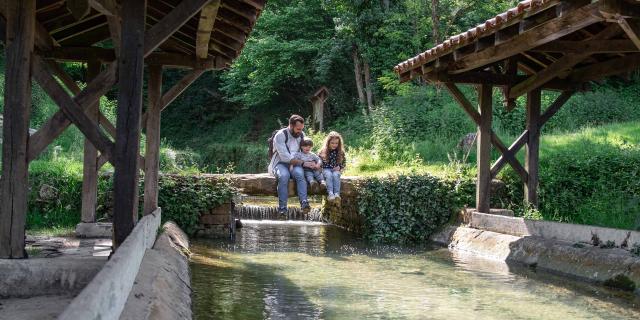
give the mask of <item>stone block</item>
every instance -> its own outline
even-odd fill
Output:
[[[221,225],[230,223],[231,219],[230,214],[226,213],[228,214],[217,215],[209,214],[200,216],[200,222],[205,225]]]
[[[232,210],[232,204],[230,203],[225,203],[215,208],[211,209],[209,213],[212,215],[220,215],[227,214],[227,215],[231,214]]]

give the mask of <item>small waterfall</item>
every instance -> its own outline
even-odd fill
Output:
[[[267,220],[279,220],[278,208],[274,206],[239,205],[234,206],[234,216],[236,219]],[[301,208],[293,207],[289,207],[287,213],[287,219],[290,220],[318,221],[322,221],[321,209],[317,208],[313,208],[308,214],[302,212]]]

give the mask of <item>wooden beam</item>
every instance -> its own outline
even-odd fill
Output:
[[[162,96],[162,98],[160,101],[161,110],[163,110],[181,94],[185,90],[205,72],[205,70],[193,70],[182,78]]]
[[[31,103],[31,89],[30,68],[35,39],[36,9],[36,0],[10,0],[5,3],[7,22],[6,45],[4,117],[2,155],[2,176],[0,184],[0,258],[26,258],[25,243],[25,229],[27,213],[27,200],[29,191],[27,150],[29,123]]]
[[[640,68],[640,54],[633,54],[605,61],[600,63],[594,64],[576,69],[569,75],[567,77],[565,81],[578,83],[597,80],[610,76],[621,74]]]
[[[509,96],[511,98],[516,98],[521,95],[539,87],[554,78],[563,76],[569,73],[569,69],[581,62],[590,56],[590,53],[584,53],[568,54],[559,59],[545,69],[531,76],[526,80],[513,87],[510,91]],[[599,33],[591,38],[590,40],[604,40],[619,34],[619,28],[615,25],[610,25]]]
[[[68,120],[69,118],[83,134],[97,149],[109,159],[113,159],[113,144],[102,132],[99,128],[96,121],[91,120],[89,116],[84,112],[85,108],[72,99],[65,90],[56,80],[51,74],[45,61],[40,56],[34,56],[32,66],[33,77],[43,89],[61,109]],[[87,106],[89,108],[96,103],[97,99]]]
[[[559,111],[559,110],[569,99],[574,93],[573,91],[563,91],[555,100],[545,111],[540,117],[538,124],[539,126],[539,130],[541,130],[543,125]]]
[[[89,140],[85,139],[84,147],[83,168],[82,198],[81,213],[81,222],[90,223],[96,222],[97,191],[98,174],[97,159],[98,155],[97,150]],[[100,73],[101,63],[96,60],[88,63],[86,76],[88,81],[92,80]],[[88,108],[87,113],[88,117],[93,121],[99,123],[100,106],[99,101]]]
[[[159,189],[158,185],[159,169],[160,128],[161,108],[160,101],[162,93],[162,66],[153,66],[149,68],[148,91],[148,103],[146,125],[146,145],[144,189],[144,201],[143,214],[149,214],[156,210],[158,206],[158,193]]]
[[[263,0],[240,0],[240,1],[250,5],[259,10],[261,10],[263,9],[265,5],[265,1]]]
[[[599,0],[599,9],[602,15],[608,18],[616,18],[620,17],[625,18],[640,18],[640,8],[637,1],[611,0]]]
[[[220,0],[213,0],[202,9],[200,15],[196,39],[196,55],[200,58],[206,58],[208,55],[209,44],[212,32],[220,4]]]
[[[451,94],[463,109],[467,113],[477,126],[481,126],[481,114],[473,108],[472,104],[468,100],[455,84],[449,83],[445,83],[445,85]],[[520,163],[515,158],[507,153],[508,149],[495,133],[490,128],[490,135],[489,135],[491,142],[504,156],[504,157],[525,182],[527,178],[526,172]]]
[[[538,208],[538,201],[537,190],[539,179],[538,171],[540,135],[540,118],[541,96],[541,89],[535,89],[527,93],[526,129],[529,133],[527,142],[525,148],[525,168],[528,174],[528,180],[524,184],[524,188],[525,202],[534,207]]]
[[[144,37],[144,52],[146,56],[154,50],[167,39],[185,23],[202,9],[210,0],[183,0],[173,10],[147,31]]]
[[[485,214],[490,212],[490,195],[491,173],[490,167],[491,155],[491,135],[492,113],[492,86],[488,85],[480,85],[478,89],[479,99],[479,103],[478,110],[480,114],[480,123],[478,124],[477,141],[477,166],[478,170],[476,192],[476,210]]]
[[[531,50],[533,52],[555,52],[567,54],[572,53],[587,53],[591,54],[606,53],[619,53],[636,52],[640,51],[633,42],[626,40],[598,40],[576,41],[572,41],[558,40],[542,45]]]
[[[40,128],[37,132],[30,136],[28,155],[29,162],[34,159],[54,140],[72,123],[62,111],[58,111],[44,124]],[[103,71],[78,94],[72,100],[84,110],[85,110],[98,101],[105,94],[110,90],[116,79],[116,72],[117,66],[112,64]]]
[[[76,20],[80,20],[84,17],[89,14],[91,8],[89,5],[89,1],[87,0],[66,0],[66,4],[68,9]]]
[[[138,164],[140,137],[140,121],[142,102],[143,74],[144,60],[145,53],[151,51],[186,20],[180,21],[175,15],[185,18],[181,11],[175,11],[168,15],[169,20],[164,21],[148,32],[152,39],[145,38],[146,0],[140,1],[126,1],[122,3],[122,30],[120,59],[118,59],[119,80],[115,154],[114,193],[114,247],[120,246],[131,232],[137,219],[138,199]],[[175,9],[184,8],[183,4],[193,4],[194,1],[184,1]]]
[[[104,15],[109,16],[119,16],[119,6],[116,0],[89,0],[89,5],[94,9]]]
[[[528,140],[528,131],[525,130],[512,144],[497,160],[491,167],[491,175],[494,179],[500,171],[509,160],[506,158],[511,157],[517,161],[516,155],[521,148]],[[522,180],[525,184],[529,177],[528,176],[525,171],[524,177],[527,178]],[[523,178],[523,176],[520,177]]]
[[[618,23],[623,30],[636,47],[637,50],[640,50],[640,25],[637,20],[634,20],[619,18]]]
[[[491,46],[478,52],[468,55],[457,61],[455,69],[451,70],[452,73],[459,73],[474,69],[506,58],[514,55],[519,52],[526,51],[546,43],[553,41],[578,30],[603,20],[603,19],[598,13],[598,4],[594,3],[574,10],[563,16],[551,20],[528,30],[496,46]]]

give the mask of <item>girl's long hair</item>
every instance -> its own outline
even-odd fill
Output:
[[[342,136],[338,132],[332,131],[325,138],[321,149],[319,153],[319,157],[324,161],[328,161],[328,154],[330,150],[329,143],[334,139],[338,139],[338,148],[337,146],[338,153],[337,162],[342,163],[345,158],[344,145]]]

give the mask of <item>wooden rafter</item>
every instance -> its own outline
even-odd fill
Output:
[[[640,25],[637,20],[623,19],[618,19],[618,23],[623,30],[636,47],[636,49],[640,50]]]
[[[451,73],[459,73],[474,69],[493,62],[502,60],[517,53],[531,49],[562,37],[592,24],[602,21],[602,17],[598,15],[597,3],[578,8],[562,16],[551,20],[538,26],[523,32],[517,36],[496,46],[490,46],[483,50],[466,56],[456,63],[456,69]]]
[[[187,21],[200,11],[210,0],[184,0],[179,4],[169,13],[147,31],[144,38],[144,51],[146,56],[167,39]]]
[[[196,56],[200,58],[206,58],[208,54],[208,46],[210,41],[211,35],[214,25],[220,4],[220,0],[213,0],[203,8],[200,14],[198,27],[196,39]]]
[[[509,95],[510,98],[515,98],[541,86],[545,83],[556,77],[562,77],[562,75],[569,73],[569,69],[588,58],[592,54],[588,53],[576,53],[568,54],[559,59],[540,72],[531,76],[526,80],[511,88]],[[619,27],[613,23],[589,40],[605,40],[619,34]]]
[[[575,41],[566,41],[560,40],[548,43],[533,49],[529,51],[540,52],[555,52],[567,54],[570,53],[587,53],[591,54],[604,53],[619,53],[636,52],[640,51],[633,42],[626,40],[597,40]]]
[[[578,83],[597,80],[607,77],[635,70],[640,68],[640,53],[636,53],[598,63],[575,69],[567,78],[567,82],[573,82]]]

